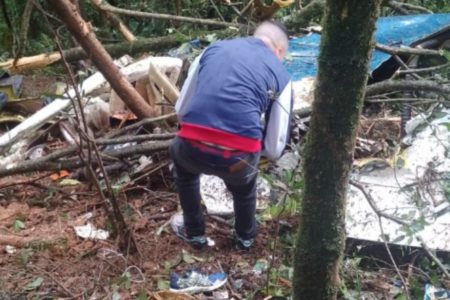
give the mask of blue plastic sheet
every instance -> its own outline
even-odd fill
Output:
[[[450,25],[450,14],[428,14],[424,15],[412,15],[404,16],[382,17],[377,20],[377,29],[375,33],[375,39],[377,43],[396,47],[409,46],[422,39],[442,30]],[[320,35],[314,33],[306,36],[290,40],[289,45],[289,52],[292,56],[292,60],[284,62],[294,81],[309,76],[315,76],[317,69],[317,57],[319,53]],[[369,70],[373,71],[390,58],[389,54],[377,50],[373,51]]]

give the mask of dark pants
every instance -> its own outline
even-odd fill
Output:
[[[215,148],[194,141],[186,140],[177,136],[173,141],[170,147],[170,153],[174,163],[174,171],[175,180],[183,213],[186,230],[188,235],[193,236],[201,235],[205,234],[205,226],[204,217],[201,206],[200,183],[199,178],[201,174],[215,175],[223,179],[228,189],[233,194],[235,219],[235,230],[238,236],[243,239],[252,239],[256,234],[256,222],[255,218],[256,208],[256,189],[257,169],[260,153],[249,153],[237,151],[228,151]]]

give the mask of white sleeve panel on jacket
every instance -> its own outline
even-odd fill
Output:
[[[183,116],[188,106],[188,103],[196,89],[199,69],[200,65],[199,62],[203,52],[192,62],[192,63],[189,69],[187,78],[186,79],[180,92],[180,95],[176,103],[175,108],[176,112],[179,117]]]
[[[264,145],[262,155],[273,160],[278,159],[281,155],[287,142],[289,130],[292,105],[292,85],[290,81],[280,95],[272,104],[264,138]]]

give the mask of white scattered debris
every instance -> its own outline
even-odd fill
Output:
[[[5,248],[5,252],[9,254],[13,254],[17,252],[17,250],[14,246],[8,245],[6,245]]]
[[[450,251],[450,233],[447,228],[450,223],[450,204],[449,200],[450,186],[450,109],[434,114],[435,119],[430,118],[424,122],[425,126],[420,130],[418,118],[425,120],[423,116],[419,116],[410,121],[417,132],[410,131],[409,139],[412,144],[394,157],[391,162],[383,167],[357,174],[355,180],[365,186],[366,191],[371,194],[379,210],[383,212],[401,219],[411,225],[407,228],[384,218],[382,222],[384,232],[390,242],[405,245],[417,246],[421,245],[415,236],[420,236],[430,248]],[[382,241],[377,216],[362,193],[351,185],[348,195],[347,216],[347,226],[348,236],[360,239]]]
[[[293,111],[306,108],[311,107],[314,99],[315,77],[305,77],[297,81],[293,81],[292,86],[293,88],[294,98]]]
[[[209,237],[207,237],[207,246],[212,247],[214,247],[216,244],[214,240]]]
[[[218,177],[209,175],[201,175],[200,180],[200,186],[202,199],[207,209],[208,214],[217,215],[230,215],[234,213],[232,195],[227,189],[222,179]],[[258,176],[257,183],[257,210],[262,210],[266,208],[269,202],[270,190],[270,184],[263,178]]]
[[[73,227],[77,235],[82,238],[87,239],[102,240],[106,240],[109,236],[109,232],[101,229],[96,229],[96,227],[91,223],[89,222],[85,225],[79,226],[75,226]]]

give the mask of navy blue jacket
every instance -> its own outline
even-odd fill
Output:
[[[186,103],[177,103],[178,106],[185,105],[180,117],[181,129],[177,135],[185,138],[212,143],[248,152],[258,152],[261,148],[261,142],[264,137],[264,125],[261,120],[261,116],[268,111],[272,104],[286,88],[290,90],[290,77],[282,63],[268,47],[259,39],[252,37],[215,42],[203,52],[198,64],[196,77],[191,76],[186,80],[185,85],[193,84],[189,81],[195,80],[193,87]],[[190,88],[183,86],[184,90]]]

